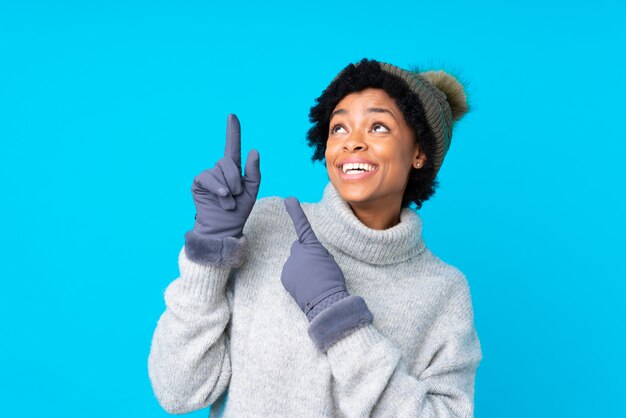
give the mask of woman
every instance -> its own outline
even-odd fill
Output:
[[[248,154],[243,179],[241,175],[239,124],[234,115],[229,116],[225,157],[195,178],[192,190],[197,211],[195,227],[185,235],[185,244],[179,255],[180,276],[165,291],[166,308],[155,329],[149,360],[149,375],[159,403],[170,413],[184,413],[211,405],[211,415],[243,417],[253,416],[324,417],[338,416],[441,417],[472,417],[475,373],[482,356],[474,325],[469,287],[463,274],[431,253],[422,241],[420,217],[408,206],[413,203],[419,208],[434,192],[436,176],[450,143],[452,124],[468,110],[463,89],[456,79],[443,72],[415,73],[366,59],[346,66],[322,94],[309,114],[313,125],[307,136],[316,160],[325,160],[330,181],[320,202],[300,205],[295,198],[268,197],[256,201],[260,181],[259,156],[254,150]]]

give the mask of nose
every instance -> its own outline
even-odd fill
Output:
[[[344,148],[344,151],[349,152],[362,151],[367,149],[367,145],[362,135],[358,132],[354,132],[345,140],[343,148]]]

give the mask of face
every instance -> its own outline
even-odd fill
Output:
[[[421,154],[415,141],[413,132],[406,122],[394,99],[390,98],[384,90],[371,88],[345,96],[336,106],[331,116],[325,157],[329,178],[341,197],[348,202],[361,208],[396,208],[400,206],[411,168],[423,167],[426,157]]]

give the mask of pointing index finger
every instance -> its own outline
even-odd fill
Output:
[[[240,131],[241,133],[240,122],[235,114],[229,114],[227,124],[226,145],[224,155],[230,157],[239,169],[241,172],[241,148]]]
[[[294,197],[289,197],[284,200],[285,207],[293,222],[300,243],[314,243],[318,241],[306,216],[298,200]]]

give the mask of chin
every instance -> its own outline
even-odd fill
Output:
[[[353,185],[342,183],[343,184],[338,184],[332,183],[340,196],[344,200],[351,203],[359,203],[367,201],[371,199],[372,197],[371,193],[367,188],[360,185]]]
[[[356,183],[348,183],[340,180],[336,181],[331,181],[340,197],[345,201],[353,205],[365,206],[374,205],[381,207],[385,207],[389,206],[394,207],[401,201],[404,193],[404,189],[389,191],[378,184]]]

